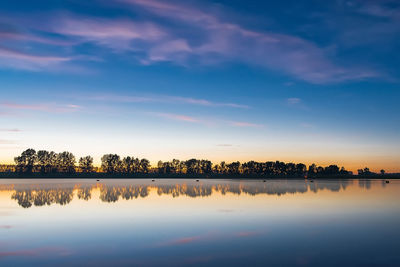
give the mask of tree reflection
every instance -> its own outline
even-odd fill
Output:
[[[93,190],[99,190],[99,199],[104,202],[113,203],[121,200],[130,200],[140,198],[144,198],[150,195],[151,191],[156,192],[158,196],[167,195],[174,197],[179,197],[183,196],[195,198],[196,197],[208,197],[215,193],[223,195],[230,194],[239,195],[244,194],[253,196],[261,194],[274,195],[280,196],[286,194],[296,194],[310,192],[317,192],[320,190],[328,190],[334,192],[344,190],[354,181],[348,180],[325,180],[321,181],[287,180],[271,180],[264,182],[245,181],[237,182],[228,181],[224,182],[206,181],[202,182],[186,181],[181,183],[159,182],[162,184],[155,184],[149,181],[144,181],[140,184],[117,185],[99,184],[91,184],[84,186],[76,185],[65,188],[49,188],[21,189],[14,187],[15,191],[10,198],[17,201],[18,205],[24,208],[29,208],[33,206],[42,206],[54,204],[65,205],[70,203],[73,199],[75,194],[79,200],[83,200],[87,201],[91,199]],[[371,183],[367,180],[359,180],[359,186],[364,188],[371,189]]]
[[[37,206],[41,206],[50,205],[54,203],[62,205],[68,204],[72,201],[73,197],[73,189],[40,189],[38,190],[23,190],[21,191],[17,190],[10,198],[18,201],[17,202],[20,206],[24,208],[28,208],[32,206],[32,205]]]
[[[118,201],[121,196],[122,199],[129,200],[135,198],[135,199],[139,197],[143,198],[148,196],[149,194],[149,186],[140,186],[118,187],[108,187],[103,185],[100,189],[100,199],[105,202],[114,202]]]
[[[91,199],[91,188],[78,188],[77,191],[77,195],[78,199],[86,200],[87,201]]]

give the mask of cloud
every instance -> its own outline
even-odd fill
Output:
[[[98,95],[85,97],[85,96],[78,98],[85,98],[91,100],[112,102],[129,103],[159,103],[182,104],[190,104],[203,106],[218,107],[228,107],[233,108],[246,109],[250,108],[249,106],[235,103],[219,102],[215,102],[203,99],[192,98],[188,97],[159,95],[161,96],[140,96],[118,95],[106,94],[104,95]]]
[[[72,59],[68,57],[46,56],[36,55],[23,52],[3,47],[0,47],[0,65],[8,67],[24,69],[29,70],[38,70],[46,68],[53,67],[62,63],[68,62],[72,60]]]
[[[301,103],[302,102],[300,98],[288,98],[287,100],[287,104],[290,105],[296,105]]]
[[[77,105],[67,104],[67,105],[45,104],[21,104],[10,102],[2,102],[4,103],[0,103],[0,106],[10,109],[17,110],[25,110],[38,111],[54,113],[60,113],[73,112],[78,111],[81,107]]]
[[[10,229],[14,227],[10,225],[0,225],[0,229]]]
[[[310,108],[304,103],[302,99],[295,97],[291,98],[286,99],[286,105],[292,108],[294,108],[304,110],[309,110]]]
[[[197,123],[199,122],[199,120],[189,116],[179,114],[165,113],[150,113],[152,114],[156,116],[157,116],[173,120],[182,121],[184,122]]]
[[[337,65],[333,60],[332,49],[321,47],[310,41],[297,36],[273,31],[269,29],[258,31],[250,29],[225,19],[213,12],[198,6],[190,6],[187,1],[183,2],[152,0],[118,0],[112,3],[113,8],[130,8],[136,15],[129,18],[114,17],[108,18],[61,13],[42,16],[49,23],[42,23],[37,16],[23,18],[13,17],[11,21],[26,28],[27,33],[23,34],[14,31],[2,32],[3,38],[30,42],[38,42],[48,45],[54,50],[57,46],[57,42],[65,42],[70,48],[71,53],[76,53],[79,44],[90,44],[109,49],[113,52],[124,53],[124,57],[147,65],[162,62],[169,62],[184,66],[219,64],[234,61],[263,67],[272,70],[285,73],[298,79],[317,84],[333,83],[382,77],[381,73],[367,67],[348,64]],[[51,70],[52,65],[60,65],[75,60],[90,60],[90,55],[83,56],[42,56],[15,50],[1,49],[0,57],[7,60],[2,62],[2,66],[34,70]],[[377,14],[388,15],[386,11],[381,11]]]
[[[315,125],[310,123],[301,123],[300,126],[304,128],[309,128],[307,129],[315,128]]]
[[[17,128],[0,128],[0,132],[20,132],[23,131]]]
[[[231,121],[228,123],[232,126],[239,127],[245,127],[256,128],[263,127],[263,125],[261,124],[257,124],[249,122],[237,121]]]
[[[387,1],[362,1],[362,3],[358,10],[361,13],[376,17],[387,18],[394,20],[400,20],[400,5],[394,6],[393,7],[393,2]]]
[[[219,120],[214,118],[203,118],[201,119],[190,116],[180,114],[168,113],[148,112],[149,115],[151,115],[172,120],[180,121],[184,122],[197,123],[202,124],[208,126],[213,126],[217,125],[222,126],[228,126],[248,128],[259,128],[265,126],[261,124],[250,123],[252,122],[234,121]],[[233,145],[227,144],[217,144],[217,146],[231,146]]]
[[[127,19],[107,19],[95,17],[85,17],[70,15],[62,15],[58,18],[53,18],[52,21],[51,26],[45,29],[51,32],[63,35],[83,41],[92,42],[118,50],[135,50],[139,48],[134,46],[131,42],[135,40],[152,41],[160,40],[166,35],[161,28],[149,22],[137,22]]]
[[[195,42],[191,41],[187,36],[176,36],[173,30],[169,30],[169,38],[177,40],[174,49],[161,49],[151,48],[147,62],[156,61],[171,61],[179,63],[194,56],[200,63],[223,62],[237,60],[254,65],[260,65],[275,70],[282,71],[299,79],[318,84],[340,82],[351,80],[361,80],[367,78],[379,77],[381,74],[363,67],[340,67],[328,59],[326,50],[309,41],[292,35],[271,32],[260,32],[247,29],[237,24],[226,22],[209,12],[203,11],[199,8],[173,2],[167,2],[155,0],[118,0],[135,8],[141,7],[158,16],[183,23],[197,32],[199,36],[204,36],[202,40]],[[180,56],[175,56],[178,51]],[[152,55],[152,51],[158,52]],[[158,45],[162,47],[164,43]]]
[[[77,42],[74,42],[70,40],[66,40],[54,38],[55,37],[49,38],[38,36],[36,36],[30,33],[25,32],[11,31],[3,31],[0,27],[0,39],[4,42],[18,41],[31,42],[45,44],[49,45],[66,46],[72,46],[78,44]]]
[[[215,146],[222,147],[231,147],[234,145],[230,144],[218,144]]]

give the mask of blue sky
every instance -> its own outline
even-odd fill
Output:
[[[382,168],[400,172],[399,74],[400,60],[398,49],[400,45],[400,4],[396,1],[282,1],[179,1],[140,0],[41,1],[2,1],[0,5],[0,162],[12,162],[13,157],[29,147],[59,151],[68,150],[80,157],[90,153],[98,161],[102,154],[111,152],[148,158],[153,162],[175,158],[186,159],[192,157],[207,158],[217,162],[221,160],[278,160],[325,164],[337,163],[353,170],[367,165],[376,170]]]

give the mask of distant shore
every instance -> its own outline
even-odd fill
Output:
[[[359,175],[333,176],[324,176],[308,178],[307,177],[291,176],[265,176],[261,175],[229,174],[214,174],[210,175],[198,174],[171,174],[149,173],[121,174],[117,173],[113,174],[92,172],[94,173],[73,173],[69,174],[63,173],[55,173],[43,174],[39,173],[23,174],[11,172],[0,172],[0,179],[186,179],[190,178],[195,179],[239,179],[237,180],[246,179],[257,179],[261,180],[266,179],[270,180],[273,179],[303,179],[307,180],[330,179],[400,179],[400,174],[389,174],[380,175],[380,174],[364,176]]]

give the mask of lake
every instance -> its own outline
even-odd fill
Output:
[[[37,180],[19,179],[15,180],[0,180],[0,266],[67,266],[71,265],[90,266],[126,265],[133,266],[175,266],[180,265],[203,266],[344,266],[364,265],[400,266],[400,180],[326,180],[269,180],[263,181],[237,180],[175,179],[90,180],[56,179]]]

